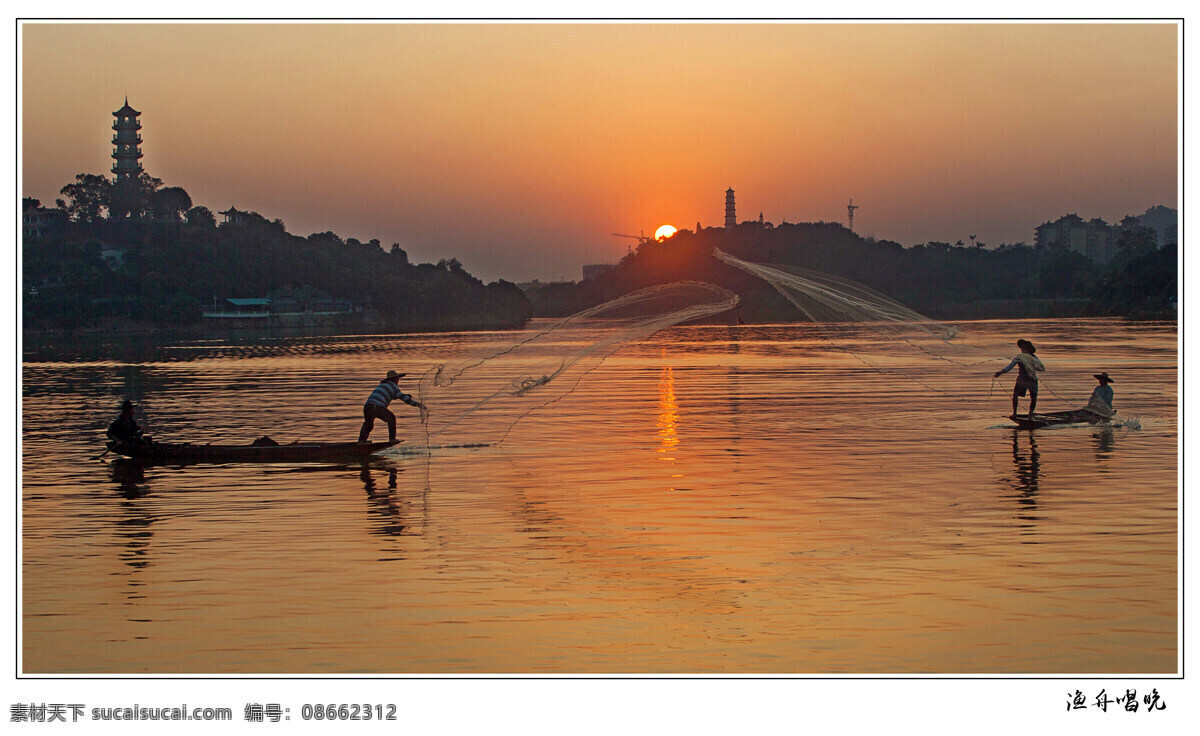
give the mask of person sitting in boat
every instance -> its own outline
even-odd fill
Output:
[[[1087,411],[1107,419],[1112,417],[1116,412],[1112,405],[1114,393],[1110,385],[1113,381],[1106,372],[1093,375],[1100,383],[1093,391],[1085,409]]]
[[[416,408],[425,409],[424,405],[401,390],[398,386],[398,381],[404,374],[389,370],[386,376],[371,393],[363,407],[364,420],[358,440],[359,443],[366,443],[371,432],[376,418],[382,419],[386,422],[389,432],[389,442],[396,442],[396,416],[387,408],[393,399],[398,399]]]
[[[150,444],[150,439],[143,436],[143,431],[134,418],[133,413],[135,406],[130,400],[126,400],[122,403],[120,416],[110,424],[106,432],[107,437],[117,443],[129,445],[134,444]]]
[[[1036,373],[1045,370],[1044,366],[1035,354],[1036,348],[1029,340],[1021,339],[1016,342],[1021,352],[1004,368],[994,374],[997,378],[1017,366],[1019,372],[1012,395],[1012,417],[1017,416],[1018,399],[1028,393],[1030,397],[1029,416],[1032,418],[1036,405],[1038,394],[1038,380]]]

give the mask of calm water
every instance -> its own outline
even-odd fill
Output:
[[[125,395],[141,401],[140,420],[156,438],[241,443],[256,438],[354,440],[365,396],[389,367],[417,374],[436,363],[515,341],[518,333],[254,339],[28,348],[23,370],[22,667],[26,673],[710,673],[1173,673],[1177,671],[1177,346],[1175,324],[1065,321],[964,323],[966,332],[1005,345],[1028,336],[1049,368],[1039,409],[1056,410],[1084,404],[1099,369],[1114,375],[1118,410],[1141,427],[1075,427],[1029,432],[1006,427],[1012,376],[990,383],[1000,360],[976,369],[918,366],[962,389],[951,396],[869,369],[854,354],[834,349],[810,326],[676,327],[615,353],[565,398],[523,419],[501,444],[468,447],[436,440],[429,451],[413,409],[397,406],[404,446],[365,465],[237,465],[146,468],[99,454],[104,430]]]

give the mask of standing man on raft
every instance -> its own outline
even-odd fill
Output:
[[[382,419],[387,423],[389,434],[389,442],[396,443],[396,416],[387,408],[393,399],[398,399],[414,407],[421,409],[425,408],[423,404],[402,391],[398,386],[398,380],[406,374],[389,370],[386,376],[371,393],[363,407],[364,420],[358,440],[360,444],[366,443],[371,432],[376,418]]]
[[[1010,371],[1014,366],[1018,368],[1019,374],[1015,383],[1012,398],[1012,418],[1016,417],[1018,405],[1018,398],[1025,395],[1028,390],[1030,396],[1029,417],[1032,418],[1037,401],[1038,393],[1038,380],[1036,373],[1045,370],[1044,366],[1035,355],[1036,348],[1029,340],[1021,339],[1016,342],[1021,351],[1013,359],[1009,365],[994,374],[995,378]]]

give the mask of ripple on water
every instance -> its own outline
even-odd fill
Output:
[[[530,414],[500,443],[474,443],[454,433],[427,441],[413,413],[398,406],[403,445],[361,465],[147,467],[96,455],[119,398],[133,395],[152,434],[204,442],[356,436],[363,397],[388,367],[416,373],[445,359],[496,349],[511,333],[226,340],[88,349],[51,364],[28,352],[23,370],[22,483],[23,663],[30,672],[1172,672],[1176,671],[1177,383],[1174,329],[1106,321],[970,324],[974,334],[1005,345],[1016,332],[1031,337],[1056,369],[1055,392],[1065,393],[1093,362],[1139,375],[1118,392],[1118,408],[1141,419],[1141,427],[1014,432],[1001,419],[1009,410],[1006,386],[989,386],[990,370],[962,377],[962,393],[948,397],[872,371],[804,326],[676,328],[614,354],[562,400]]]

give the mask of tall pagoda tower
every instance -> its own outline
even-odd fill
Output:
[[[737,224],[735,210],[735,200],[734,191],[731,186],[726,192],[726,210],[724,227],[727,229],[735,228]]]
[[[118,184],[126,180],[136,180],[143,170],[139,160],[143,155],[140,146],[142,139],[139,132],[142,127],[138,119],[141,113],[130,106],[126,97],[124,106],[119,110],[112,113],[116,120],[112,126],[115,133],[111,141],[115,147],[111,156],[115,160],[112,171]]]

